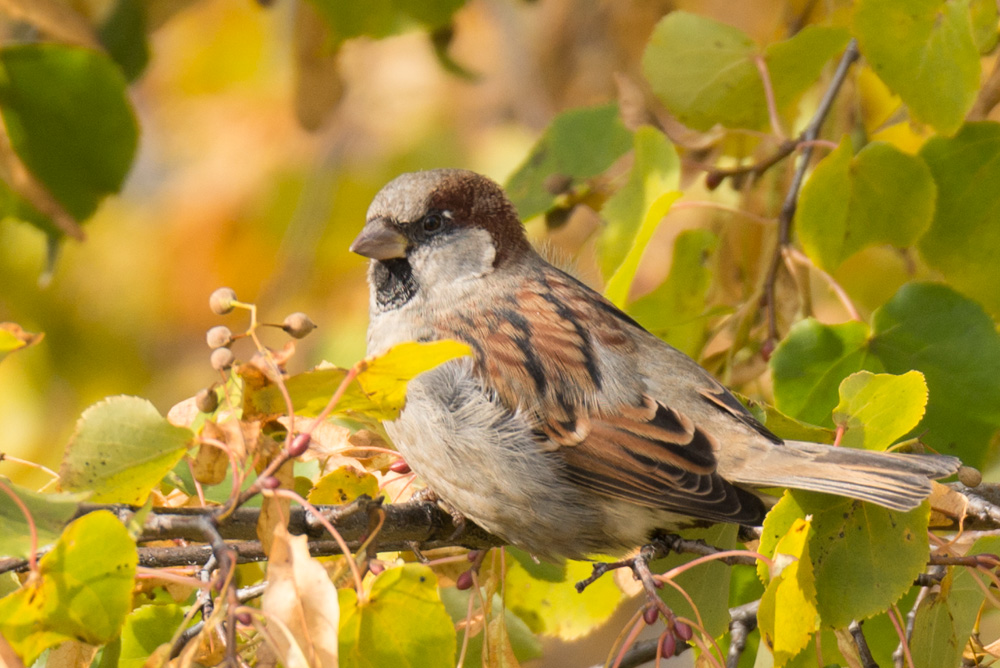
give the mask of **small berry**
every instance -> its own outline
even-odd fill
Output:
[[[236,619],[239,624],[246,626],[252,626],[252,618],[250,613],[246,612],[236,613]]]
[[[656,623],[659,617],[659,611],[656,606],[650,605],[644,609],[643,614],[643,619],[648,625],[652,625]]]
[[[217,392],[212,388],[206,388],[199,391],[195,397],[195,402],[197,409],[203,413],[212,413],[218,408],[219,402]]]
[[[474,563],[479,559],[481,554],[482,554],[482,550],[470,550],[466,556],[468,561]]]
[[[389,465],[389,469],[394,472],[401,474],[407,474],[411,472],[411,469],[407,462],[401,458],[395,460]]]
[[[460,574],[456,580],[456,588],[461,591],[469,590],[473,585],[472,571],[465,571]]]
[[[235,360],[235,354],[228,348],[222,347],[214,350],[211,355],[210,362],[213,368],[219,371],[224,371],[231,367]]]
[[[371,573],[376,576],[383,572],[385,570],[385,566],[383,562],[373,560],[368,563],[368,568]]]
[[[298,433],[292,438],[287,447],[289,455],[293,457],[296,457],[301,455],[307,451],[311,442],[311,436],[307,433]]]
[[[277,489],[281,486],[281,482],[276,477],[272,476],[267,476],[260,479],[260,484],[263,489],[273,490]]]
[[[963,466],[959,468],[957,475],[960,482],[967,487],[978,487],[982,481],[982,475],[980,471],[972,467],[967,466]]]
[[[282,329],[291,336],[297,339],[303,338],[317,327],[305,313],[297,312],[287,316],[282,325]]]
[[[209,302],[210,308],[212,312],[218,315],[224,315],[230,313],[234,308],[234,303],[237,299],[236,293],[230,288],[224,287],[216,290],[211,294]]]
[[[215,349],[229,346],[233,342],[232,333],[228,327],[219,325],[221,326],[215,326],[208,330],[206,336],[206,340],[210,348]]]
[[[679,638],[685,641],[690,641],[693,636],[693,630],[688,624],[680,621],[676,621],[674,627],[674,634]]]
[[[769,338],[762,342],[760,349],[760,353],[762,357],[765,362],[769,362],[772,356],[775,349],[775,343],[773,339]]]
[[[671,632],[668,631],[660,637],[660,650],[663,658],[670,658],[674,656],[676,651],[676,640]]]

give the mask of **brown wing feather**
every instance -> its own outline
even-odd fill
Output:
[[[510,410],[528,411],[536,420],[540,446],[559,452],[565,461],[565,475],[578,484],[598,493],[648,507],[666,510],[714,521],[759,522],[765,511],[758,497],[725,481],[716,471],[716,441],[684,414],[649,397],[637,373],[634,403],[612,406],[600,405],[601,390],[605,383],[596,355],[598,345],[623,357],[634,356],[638,349],[630,329],[641,327],[599,295],[562,272],[546,267],[506,298],[482,306],[481,311],[439,324],[441,337],[468,340],[470,331],[479,331],[473,344],[478,374]]]
[[[642,407],[635,407],[634,415],[614,415],[598,418],[591,417],[589,435],[577,445],[560,447],[570,479],[597,492],[644,506],[673,511],[694,517],[717,521],[755,523],[762,519],[765,511],[762,503],[756,496],[729,483],[716,472],[715,450],[717,445],[711,436],[694,425],[687,417],[644,396]],[[650,418],[647,408],[655,405],[655,411]]]

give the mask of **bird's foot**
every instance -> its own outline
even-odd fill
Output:
[[[453,541],[457,538],[465,531],[467,519],[461,512],[448,502],[442,499],[430,488],[423,488],[414,493],[410,500],[416,503],[431,503],[435,504],[447,513],[451,518],[454,528],[453,533],[449,536],[448,540]]]

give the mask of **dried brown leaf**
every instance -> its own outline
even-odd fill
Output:
[[[290,640],[294,641],[311,666],[337,667],[338,663],[338,637],[339,617],[338,594],[326,571],[320,563],[309,555],[307,538],[303,536],[291,536],[283,526],[276,529],[267,571],[268,587],[262,599],[262,609],[268,619],[268,625],[281,656],[282,664],[291,665],[293,652]],[[273,625],[271,620],[279,620],[290,633],[291,639]]]

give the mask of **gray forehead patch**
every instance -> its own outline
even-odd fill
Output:
[[[426,212],[428,198],[444,181],[474,175],[471,171],[457,169],[435,169],[401,174],[381,189],[372,201],[367,213],[367,220],[382,217],[404,223],[418,220]]]

